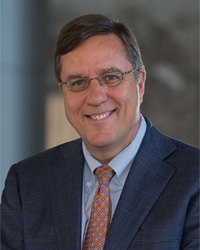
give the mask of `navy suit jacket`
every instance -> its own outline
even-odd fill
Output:
[[[104,250],[173,250],[184,249],[199,250],[199,228],[198,193],[199,183],[198,179],[199,155],[199,150],[161,134],[148,120],[147,129],[144,139],[131,168],[110,226]],[[11,167],[6,182],[2,198],[1,211],[2,220],[1,227],[2,250],[20,249],[33,250],[81,250],[81,244],[82,185],[84,158],[80,139],[61,145],[25,160]]]

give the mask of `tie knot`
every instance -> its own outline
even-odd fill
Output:
[[[107,186],[109,185],[109,181],[110,181],[114,174],[115,173],[113,169],[107,165],[102,166],[98,167],[97,167],[95,171],[95,175],[96,174],[98,179],[99,185],[103,185]]]

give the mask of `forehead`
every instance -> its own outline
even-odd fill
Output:
[[[125,51],[125,47],[121,39],[116,35],[112,33],[108,34],[102,35],[97,35],[90,37],[87,39],[82,43],[74,49],[72,51],[76,50],[77,49],[81,49],[91,45],[93,46],[97,45],[98,46],[114,47],[116,46],[124,51]]]
[[[61,64],[61,71],[68,68],[68,70],[73,67],[86,68],[93,67],[97,68],[102,68],[119,67],[123,64],[131,63],[127,59],[125,47],[119,37],[113,34],[108,35],[99,35],[89,38],[79,46],[73,50],[66,54],[61,56],[60,60]]]

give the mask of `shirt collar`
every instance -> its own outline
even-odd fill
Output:
[[[136,155],[141,144],[146,131],[147,126],[144,118],[141,114],[141,121],[140,126],[136,135],[132,142],[114,158],[111,161],[108,165],[114,170],[119,180],[122,185],[124,184],[129,170]],[[88,151],[84,143],[85,142],[82,142],[83,150],[84,157],[92,175],[93,175],[94,171],[97,167],[103,165],[93,157]]]

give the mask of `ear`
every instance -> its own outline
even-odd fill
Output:
[[[139,89],[140,101],[140,105],[143,101],[143,98],[145,90],[146,74],[146,73],[145,69],[141,69],[139,70],[140,74],[140,78],[138,83]]]

